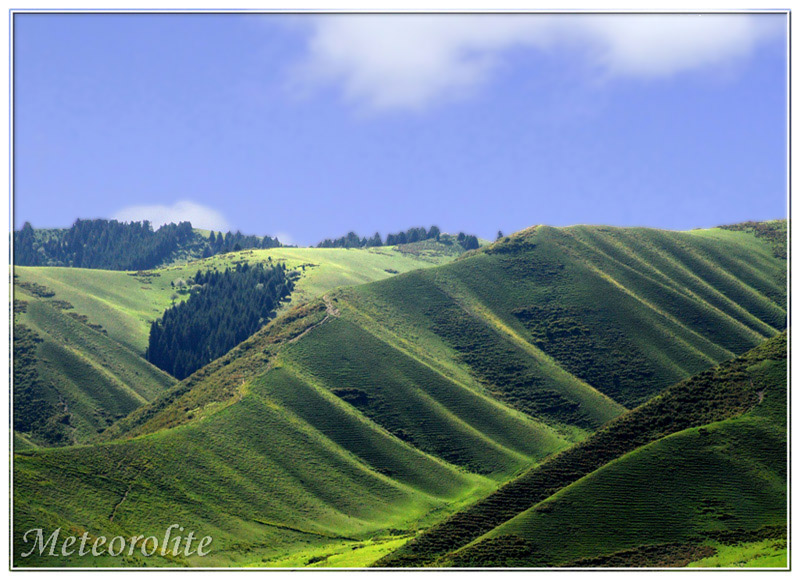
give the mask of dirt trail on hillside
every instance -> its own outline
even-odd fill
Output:
[[[326,316],[319,322],[311,326],[297,336],[287,341],[290,343],[294,343],[311,331],[327,322],[332,317],[339,317],[340,313],[328,296],[322,296],[326,306]]]
[[[330,298],[327,295],[322,297],[326,305],[326,311],[330,317],[331,316],[338,317],[340,314],[339,310],[334,306]]]

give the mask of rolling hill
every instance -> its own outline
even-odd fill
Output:
[[[15,315],[15,322],[35,334],[26,336],[34,345],[32,366],[46,387],[37,387],[38,398],[48,402],[48,419],[37,423],[50,423],[46,434],[18,433],[17,442],[21,446],[84,443],[92,441],[109,425],[153,398],[178,381],[141,359],[146,347],[150,325],[175,299],[184,300],[187,294],[176,294],[175,283],[191,278],[198,270],[214,269],[221,270],[243,262],[282,263],[301,274],[290,301],[282,306],[283,310],[307,301],[332,288],[393,276],[397,273],[448,262],[464,252],[460,249],[431,241],[397,247],[358,249],[277,248],[229,253],[155,270],[130,272],[94,269],[54,267],[14,267],[15,290],[20,309]]]
[[[105,535],[155,533],[176,521],[216,538],[212,557],[148,562],[152,564],[235,565],[367,565],[420,532],[535,467],[548,465],[550,456],[587,440],[593,433],[670,386],[740,355],[781,333],[786,328],[786,261],[774,253],[769,241],[750,232],[718,229],[688,232],[580,226],[556,229],[539,225],[442,265],[395,275],[372,283],[333,290],[288,310],[242,344],[106,429],[102,444],[64,449],[21,451],[15,456],[15,551],[19,555],[21,534],[35,523]],[[16,560],[17,565],[142,565],[145,560],[77,559]],[[396,553],[411,562],[429,563],[413,551],[435,528]],[[506,521],[501,519],[466,540],[473,541]],[[323,288],[327,282],[308,274],[309,288]],[[463,546],[447,542],[435,558]],[[331,265],[327,280],[340,279],[339,270]],[[423,261],[424,255],[399,259]]]
[[[14,373],[15,445],[63,445],[88,443],[110,425],[176,383],[175,379],[147,362],[138,353],[108,337],[103,328],[89,322],[66,301],[41,295],[48,292],[41,287],[27,286],[16,290],[14,302]]]
[[[40,284],[56,294],[53,298],[69,301],[76,311],[107,330],[109,337],[139,353],[145,353],[150,323],[172,304],[171,297],[176,292],[173,283],[190,278],[200,269],[223,269],[241,262],[283,262],[288,269],[298,269],[301,275],[290,301],[284,309],[307,301],[339,286],[359,284],[385,278],[415,269],[447,263],[462,253],[458,249],[434,243],[419,243],[405,246],[362,249],[280,248],[234,252],[154,270],[131,272],[78,268],[17,266],[14,271],[18,284]],[[179,295],[178,300],[184,299],[186,295]]]
[[[787,494],[786,400],[787,368],[786,336],[785,332],[735,359],[678,384],[603,428],[589,439],[557,455],[425,533],[380,563],[387,566],[411,565],[516,567],[589,566],[658,566],[682,565],[714,555],[717,550],[741,543],[786,538]],[[784,541],[783,560],[774,565],[786,566]]]

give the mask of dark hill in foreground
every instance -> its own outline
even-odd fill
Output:
[[[634,410],[613,421],[590,438],[553,457],[430,530],[380,562],[383,566],[443,566],[542,567],[566,565],[663,566],[682,561],[687,555],[708,556],[715,551],[698,549],[720,543],[786,536],[786,415],[787,353],[785,333],[735,359],[678,384]]]

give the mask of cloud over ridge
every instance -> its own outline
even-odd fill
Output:
[[[169,223],[178,223],[182,221],[190,221],[195,228],[225,231],[229,229],[229,224],[223,215],[218,210],[187,200],[176,202],[172,205],[143,205],[126,207],[116,212],[111,218],[121,221],[150,221],[154,229]]]
[[[420,109],[475,89],[487,81],[507,50],[523,48],[544,51],[566,50],[584,61],[599,74],[608,77],[660,78],[689,70],[731,63],[747,57],[761,40],[780,30],[784,21],[777,16],[736,14],[675,15],[551,15],[545,14],[491,15],[325,15],[314,18],[305,60],[298,69],[298,75],[305,84],[337,86],[347,101],[373,111],[392,109]]]

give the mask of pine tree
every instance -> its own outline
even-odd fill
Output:
[[[193,289],[188,299],[169,308],[151,327],[146,358],[154,364],[181,379],[220,356],[255,332],[272,317],[277,306],[291,291],[294,285],[282,263],[276,266],[241,264],[234,269],[227,269],[222,273],[210,270],[198,272],[188,283]]]

